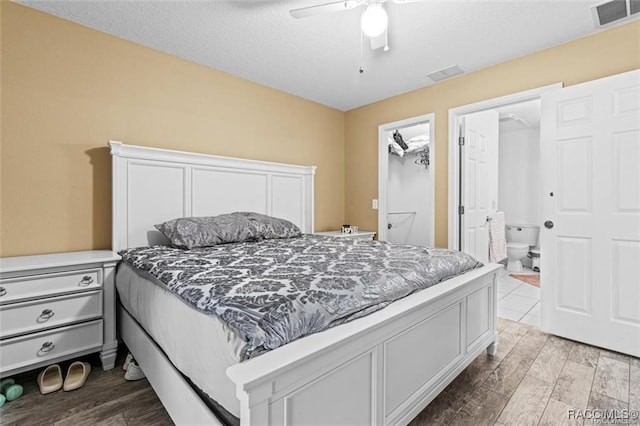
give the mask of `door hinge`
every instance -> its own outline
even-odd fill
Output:
[[[464,146],[465,142],[465,140],[464,136],[460,136],[459,139],[459,144],[460,146]]]
[[[458,212],[460,215],[464,214],[464,210],[465,212],[464,206],[459,206]]]

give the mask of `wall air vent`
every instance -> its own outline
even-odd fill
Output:
[[[439,81],[463,74],[465,72],[458,65],[454,65],[449,67],[433,72],[427,75],[427,77],[434,81]]]
[[[596,27],[598,27],[607,25],[627,18],[634,14],[640,12],[640,0],[612,0],[592,6],[592,13]]]

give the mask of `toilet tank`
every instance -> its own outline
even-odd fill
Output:
[[[514,225],[506,224],[506,238],[507,242],[523,243],[528,245],[532,247],[536,246],[538,242],[539,226],[531,225]]]

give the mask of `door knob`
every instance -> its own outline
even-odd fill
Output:
[[[553,222],[548,220],[544,222],[544,226],[548,229],[550,229],[554,227],[554,223]]]

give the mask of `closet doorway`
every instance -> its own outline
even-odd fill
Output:
[[[378,130],[379,164],[378,219],[378,240],[401,244],[408,244],[429,247],[434,245],[434,214],[435,210],[434,189],[435,166],[434,161],[434,113],[380,125]]]

